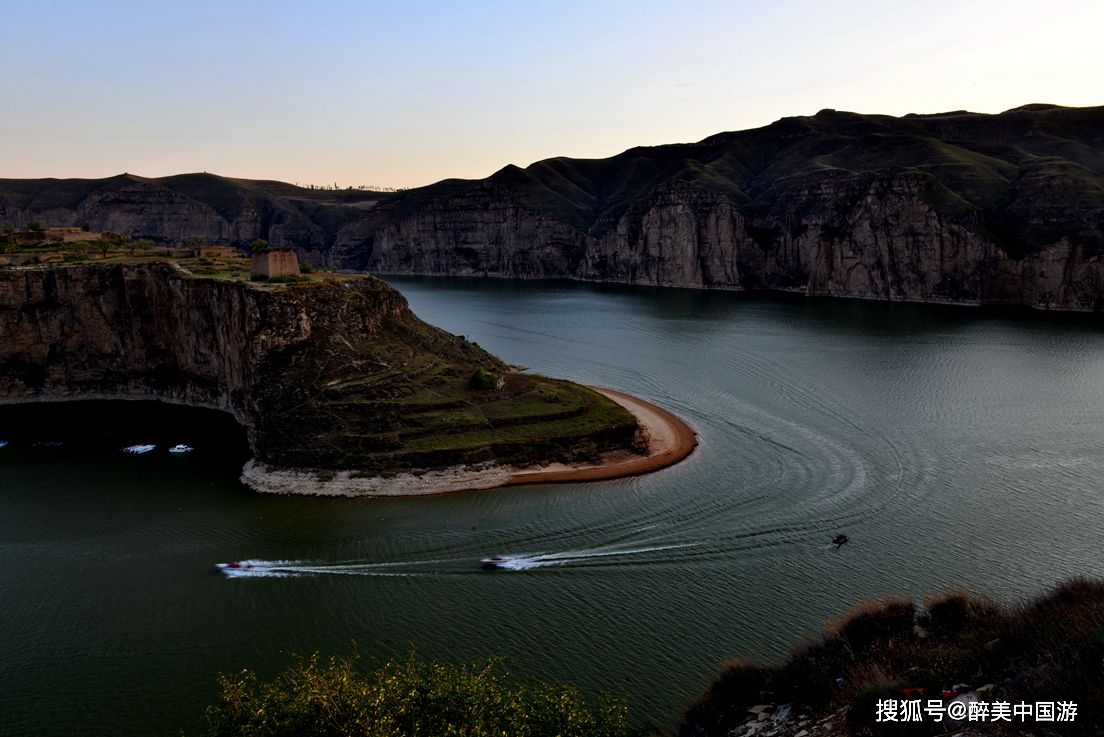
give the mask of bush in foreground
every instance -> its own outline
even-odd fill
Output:
[[[619,737],[629,734],[626,727],[627,707],[623,702],[604,697],[591,704],[572,686],[542,683],[508,684],[500,660],[461,667],[424,661],[412,655],[405,660],[389,662],[377,671],[361,672],[353,659],[335,658],[322,662],[317,655],[301,659],[273,681],[261,681],[250,670],[220,678],[220,699],[207,710],[208,734],[212,737],[334,737],[350,735],[361,737],[503,737]]]
[[[1060,584],[1044,596],[1020,605],[1004,606],[960,590],[948,591],[926,598],[921,605],[900,597],[862,603],[830,625],[819,636],[796,647],[782,663],[770,667],[738,660],[728,663],[708,691],[687,712],[678,733],[686,737],[710,737],[737,732],[748,717],[748,707],[763,703],[791,703],[803,711],[821,715],[846,712],[846,726],[851,735],[942,734],[950,725],[929,720],[921,724],[877,723],[876,704],[884,699],[941,699],[943,692],[955,684],[992,685],[991,697],[1010,702],[1075,702],[1078,707],[1075,722],[1046,724],[1047,733],[1086,735],[1104,733],[1104,581],[1077,579]],[[1025,726],[1018,722],[1008,725],[970,724],[991,734],[1022,734]]]

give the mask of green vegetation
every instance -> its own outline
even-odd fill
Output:
[[[571,383],[516,373],[475,345],[420,322],[407,312],[383,317],[371,340],[349,345],[317,323],[312,327],[310,346],[299,345],[296,354],[276,357],[264,368],[284,386],[316,387],[308,394],[275,392],[265,399],[266,414],[282,418],[282,433],[268,438],[270,456],[282,465],[359,470],[368,474],[482,462],[527,463],[568,458],[633,445],[637,429],[634,418],[619,405],[593,391]],[[311,287],[291,285],[287,289]]]
[[[42,223],[38,221],[31,221],[26,224],[26,230],[30,232],[41,232],[45,230],[45,229]]]
[[[481,367],[477,367],[473,373],[468,386],[473,389],[482,391],[495,389],[497,384],[497,379],[494,375],[484,371]]]
[[[355,471],[370,475],[484,463],[522,464],[593,457],[598,452],[636,448],[636,420],[621,406],[594,391],[575,384],[511,372],[507,366],[472,343],[421,322],[410,313],[402,297],[379,279],[318,272],[301,276],[261,279],[247,287],[261,306],[261,330],[275,344],[252,369],[252,395],[257,407],[256,450],[258,459],[281,467]],[[217,257],[175,256],[165,249],[151,253],[141,238],[122,250],[112,238],[102,236],[99,240],[23,249],[16,265],[54,261],[80,264],[95,251],[95,264],[155,264],[173,256],[171,274],[202,280],[241,282],[249,272],[249,261],[239,256]],[[302,331],[301,308],[310,315],[309,329]]]
[[[611,737],[628,736],[626,704],[604,696],[591,703],[575,687],[538,682],[511,684],[499,660],[460,666],[423,661],[411,654],[405,661],[390,662],[375,671],[361,671],[356,660],[333,658],[323,662],[317,655],[301,659],[276,679],[265,683],[249,670],[220,679],[220,700],[207,710],[208,736],[213,737]]]
[[[1019,606],[1003,606],[962,591],[949,591],[927,598],[920,607],[911,599],[897,597],[861,604],[833,623],[819,637],[796,648],[781,665],[767,666],[741,661],[730,662],[700,701],[688,711],[679,735],[723,735],[741,723],[751,705],[762,703],[766,692],[779,702],[820,713],[845,709],[851,734],[942,734],[945,726],[930,720],[921,724],[875,724],[877,700],[889,698],[904,699],[904,688],[922,689],[922,699],[937,699],[952,684],[994,685],[996,697],[1010,702],[1071,701],[1078,703],[1077,720],[1062,726],[1064,734],[1099,734],[1104,722],[1104,582],[1079,579],[1063,583],[1044,596]]]

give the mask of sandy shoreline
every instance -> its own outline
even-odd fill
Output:
[[[697,438],[692,428],[674,414],[645,400],[614,390],[598,387],[589,387],[620,404],[635,416],[647,440],[648,454],[639,455],[627,451],[603,454],[598,463],[548,464],[543,466],[511,467],[501,465],[459,466],[416,474],[403,473],[387,478],[377,476],[365,477],[350,471],[333,472],[274,469],[253,460],[243,467],[241,481],[256,491],[264,493],[354,497],[379,497],[416,496],[478,490],[519,485],[605,480],[638,475],[668,467],[686,458],[697,446]]]
[[[626,452],[604,455],[599,464],[550,464],[538,467],[515,468],[507,485],[514,485],[602,480],[627,477],[647,473],[671,466],[687,457],[697,445],[697,437],[690,426],[674,414],[649,402],[625,393],[601,387],[589,386],[594,390],[620,404],[636,417],[647,438],[649,452],[644,456]]]

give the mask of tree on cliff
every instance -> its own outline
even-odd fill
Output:
[[[152,239],[142,238],[131,242],[128,247],[128,252],[132,255],[145,253],[152,248],[155,244]]]
[[[249,246],[252,253],[260,253],[267,250],[269,246],[267,240],[261,239],[256,239],[251,242]]]

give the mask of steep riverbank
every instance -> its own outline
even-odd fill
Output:
[[[697,142],[631,149],[607,159],[552,158],[521,168],[512,164],[481,180],[448,180],[402,192],[316,191],[283,183],[191,174],[152,179],[127,174],[100,180],[0,180],[0,226],[17,227],[35,219],[49,226],[84,226],[176,246],[189,237],[244,247],[254,238],[295,249],[313,264],[396,274],[561,278],[615,283],[745,290],[785,290],[811,295],[972,305],[1013,304],[1055,310],[1098,311],[1104,302],[1104,107],[1071,108],[1035,103],[992,115],[959,111],[898,117],[830,110],[784,118],[762,128],[719,133]]]
[[[417,320],[400,294],[376,278],[320,279],[300,284],[260,285],[238,279],[198,277],[176,262],[149,261],[95,265],[0,269],[0,401],[9,403],[90,399],[151,399],[228,411],[244,426],[257,468],[306,469],[323,478],[344,470],[369,477],[463,466],[538,462],[633,448],[637,442],[637,425],[630,412],[597,393],[569,382],[517,374],[478,346]]]

